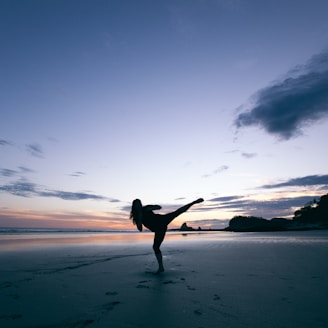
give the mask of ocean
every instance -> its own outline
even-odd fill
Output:
[[[142,233],[134,231],[89,230],[63,229],[44,229],[0,228],[0,252],[11,251],[24,251],[46,247],[50,248],[53,247],[57,248],[74,246],[101,247],[111,246],[145,244],[147,243],[151,245],[153,237],[153,233],[147,231]],[[194,243],[208,241],[216,241],[220,243],[252,243],[267,244],[292,243],[297,244],[328,243],[328,230],[315,230],[311,231],[265,232],[243,232],[239,233],[220,231],[208,231],[204,232],[194,231],[188,232],[168,231],[163,246],[166,242],[189,243]]]

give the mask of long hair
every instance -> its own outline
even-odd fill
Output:
[[[141,199],[137,199],[133,200],[130,214],[130,218],[135,226],[137,224],[138,216],[139,214],[140,216],[140,211],[142,208],[142,204],[140,200]]]

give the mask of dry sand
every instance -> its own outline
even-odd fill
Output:
[[[298,232],[294,233],[247,233],[243,234],[225,233],[181,235],[169,235],[162,247],[166,270],[164,274],[157,276],[150,273],[157,268],[151,247],[151,238],[150,234],[130,235],[118,241],[91,242],[87,240],[70,243],[58,240],[29,243],[7,247],[9,241],[1,242],[0,261],[0,327],[5,328],[31,327],[35,328],[82,327],[94,328],[99,327],[127,328],[146,327],[187,328],[238,327],[311,328],[328,327],[328,314],[326,304],[328,289],[328,232]]]

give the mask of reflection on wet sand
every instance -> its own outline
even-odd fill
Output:
[[[34,248],[47,247],[81,246],[94,245],[122,244],[125,243],[130,239],[136,242],[146,240],[152,236],[146,233],[141,234],[127,233],[30,233],[25,234],[0,235],[0,251],[21,250]]]
[[[93,246],[114,245],[131,244],[129,245],[144,243],[152,244],[153,234],[148,232],[139,233],[129,232],[90,233],[86,232],[80,233],[79,232],[71,233],[60,232],[58,233],[28,233],[6,234],[0,235],[0,251],[20,251],[39,248],[50,247],[81,246]],[[193,239],[192,234],[189,234],[177,232],[168,233],[167,238],[172,241],[188,236],[189,236],[189,240]]]
[[[143,244],[147,244],[151,247],[153,240],[153,234],[149,232],[91,232],[67,232],[43,233],[24,233],[0,234],[0,252],[13,251],[37,250],[46,248],[61,248],[71,246],[78,247],[82,246],[86,247],[101,246],[120,246],[124,245],[135,246]],[[171,243],[175,242],[192,243],[205,241],[207,242],[212,241],[234,243],[245,243],[249,242],[256,243],[296,243],[327,242],[327,231],[308,231],[295,233],[291,232],[267,233],[238,233],[219,231],[221,232],[184,232],[172,231],[167,233],[166,240]]]

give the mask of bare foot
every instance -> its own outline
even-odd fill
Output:
[[[164,268],[159,268],[154,274],[154,275],[158,275],[164,272]]]
[[[204,202],[204,199],[202,198],[200,198],[195,201],[194,202],[195,204],[199,203]]]

